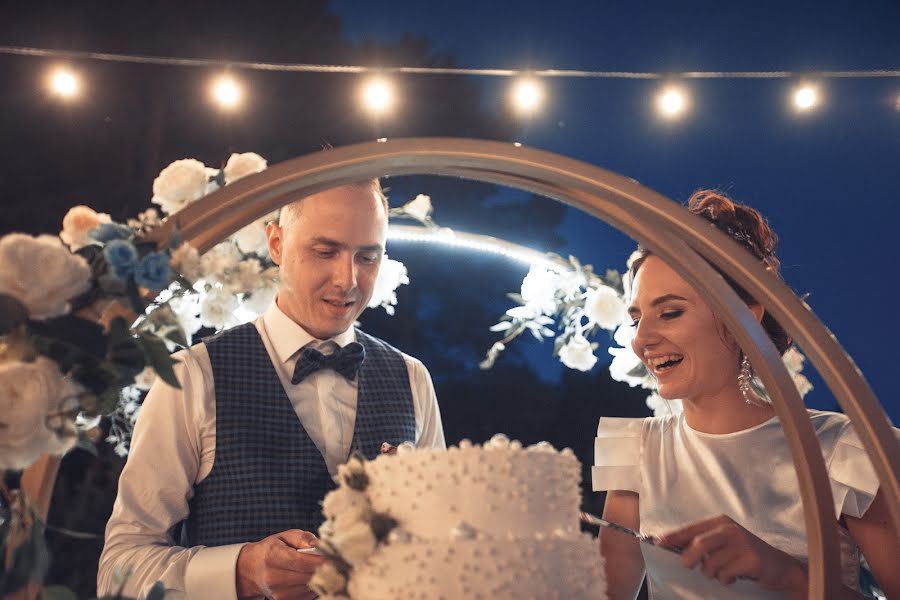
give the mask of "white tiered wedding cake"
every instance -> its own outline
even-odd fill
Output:
[[[546,442],[526,448],[498,434],[482,447],[465,442],[445,450],[429,450],[400,446],[396,455],[383,455],[368,463],[353,459],[341,468],[338,488],[326,496],[322,507],[327,520],[320,531],[323,551],[335,559],[319,569],[313,583],[323,597],[347,597],[364,600],[489,598],[494,599],[597,599],[606,597],[603,564],[595,540],[579,531],[580,465],[571,450],[557,451]]]

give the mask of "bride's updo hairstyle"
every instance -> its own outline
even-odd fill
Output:
[[[767,269],[780,277],[780,261],[774,253],[779,238],[758,211],[751,207],[733,201],[725,195],[714,190],[698,190],[688,200],[687,207],[691,212],[704,218],[748,250],[758,259],[763,262]],[[791,346],[791,339],[781,325],[766,311],[761,323],[778,351],[782,354]],[[750,306],[759,303],[741,286],[712,264],[741,299]],[[632,282],[641,265],[651,253],[645,249],[639,247],[637,257],[631,262],[629,278]]]

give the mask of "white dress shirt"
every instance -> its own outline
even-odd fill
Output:
[[[203,343],[173,355],[180,363],[174,366],[182,389],[178,390],[158,380],[147,395],[134,430],[130,453],[120,478],[118,494],[106,531],[105,544],[98,568],[98,595],[117,593],[116,571],[127,567],[132,570],[124,589],[126,595],[144,597],[156,581],[162,581],[168,598],[236,598],[235,566],[242,544],[213,547],[197,546],[189,548],[174,546],[167,532],[188,516],[194,486],[208,477],[214,462],[216,439],[215,385],[208,353]],[[330,369],[315,372],[296,386],[290,383],[300,350],[308,346],[327,354],[356,340],[353,328],[325,342],[314,338],[282,312],[275,303],[254,322],[282,384],[306,432],[322,454],[331,475],[348,456],[353,438],[357,403],[357,380],[349,381]],[[416,446],[445,448],[440,413],[429,372],[419,360],[403,354],[410,381],[416,421]]]

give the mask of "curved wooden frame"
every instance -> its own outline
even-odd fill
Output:
[[[777,351],[747,307],[711,265],[715,265],[747,289],[790,333],[825,380],[856,429],[872,461],[887,500],[895,530],[900,533],[900,445],[891,431],[889,420],[855,364],[815,315],[787,286],[720,231],[667,198],[627,178],[588,164],[544,151],[493,141],[446,138],[412,138],[365,143],[319,152],[280,163],[260,173],[235,182],[185,208],[174,217],[185,239],[203,252],[252,221],[293,200],[333,187],[381,176],[424,174],[454,176],[511,186],[566,202],[617,227],[660,256],[705,296],[744,349],[770,393],[776,411],[786,432],[799,481],[807,533],[810,563],[810,599],[838,598],[840,588],[839,552],[831,492],[823,457],[802,401]]]

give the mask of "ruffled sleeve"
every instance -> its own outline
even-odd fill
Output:
[[[854,517],[860,517],[867,511],[879,488],[879,481],[867,453],[853,427],[848,423],[842,430],[836,441],[828,465],[828,470],[835,506],[835,512],[838,519],[843,514]],[[894,435],[900,440],[900,429],[893,428]]]
[[[640,493],[642,482],[640,462],[642,444],[641,439],[644,419],[603,417],[600,421],[595,442],[595,465],[592,469],[593,491],[619,490]]]

